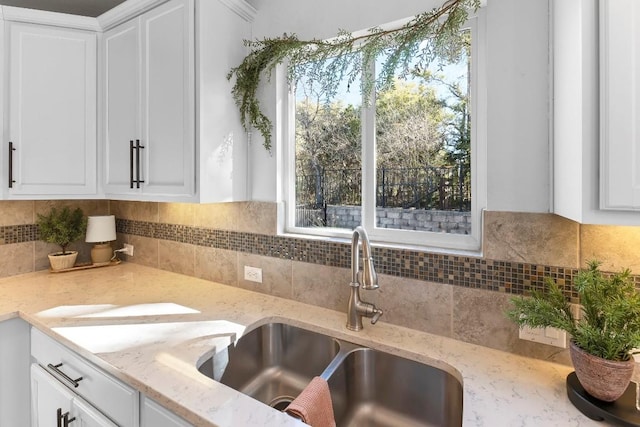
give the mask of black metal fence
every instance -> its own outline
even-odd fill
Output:
[[[397,168],[377,168],[376,188],[377,207],[394,207],[424,209],[470,211],[471,204],[470,178],[467,168],[460,164],[455,166],[445,167]],[[307,171],[297,174],[296,191],[297,205],[302,208],[321,209],[329,205],[361,205],[362,174],[360,169],[333,169],[319,168],[315,171]]]

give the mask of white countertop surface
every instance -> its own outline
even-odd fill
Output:
[[[200,374],[195,366],[217,347],[226,346],[233,337],[264,323],[283,321],[436,366],[455,375],[464,384],[463,411],[464,426],[603,426],[607,424],[590,420],[573,407],[566,395],[565,378],[573,370],[566,366],[528,358],[380,322],[373,326],[366,322],[364,331],[352,332],[345,328],[346,317],[343,313],[129,263],[124,263],[117,266],[54,274],[45,271],[0,279],[0,321],[19,316],[71,348],[99,366],[198,426],[285,426],[302,425],[298,421]]]

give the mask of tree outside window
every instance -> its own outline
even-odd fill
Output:
[[[469,112],[471,40],[469,31],[461,35],[463,47],[445,58],[440,58],[427,70],[414,69],[409,75],[395,75],[393,86],[376,94],[374,103],[363,102],[359,94],[360,79],[350,82],[343,82],[336,93],[328,95],[316,81],[302,79],[297,86],[295,96],[295,205],[295,226],[304,228],[319,227],[350,229],[362,224],[362,176],[363,112],[367,109],[375,110],[374,138],[364,139],[364,144],[375,148],[375,171],[376,227],[465,234],[470,232],[471,191],[470,184],[471,125]]]

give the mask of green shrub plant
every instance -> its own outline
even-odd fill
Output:
[[[38,218],[37,223],[39,230],[40,239],[46,242],[60,245],[63,255],[67,253],[67,248],[69,244],[79,239],[85,234],[87,225],[87,219],[79,207],[72,211],[68,206],[61,209],[52,208],[47,215],[38,214]]]
[[[545,292],[533,291],[531,297],[516,297],[512,299],[514,308],[507,313],[508,317],[520,326],[528,326],[533,328],[552,327],[563,330],[570,334],[575,344],[586,352],[604,359],[616,361],[625,361],[630,359],[634,349],[640,348],[640,295],[633,282],[630,270],[626,269],[618,273],[605,275],[599,270],[600,262],[590,261],[587,268],[579,272],[574,281],[574,286],[579,296],[581,305],[581,314],[576,320],[569,302],[556,282],[549,278],[545,279]]]

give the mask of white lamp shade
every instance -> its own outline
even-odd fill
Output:
[[[89,216],[88,218],[86,236],[85,242],[107,242],[116,240],[115,215],[109,215],[107,216]]]

